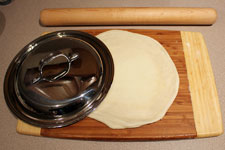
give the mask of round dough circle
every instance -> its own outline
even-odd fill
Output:
[[[132,128],[155,122],[161,119],[165,114],[177,95],[179,86],[179,78],[178,73],[174,64],[167,52],[157,41],[149,37],[131,32],[119,30],[109,30],[96,36],[109,48],[113,58],[115,69],[113,83],[107,95],[101,104],[88,116],[106,124],[111,128],[115,129]]]

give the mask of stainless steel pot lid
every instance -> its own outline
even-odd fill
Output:
[[[8,106],[13,113],[20,119],[30,124],[45,128],[51,128],[67,126],[80,120],[87,116],[105,97],[112,83],[114,71],[114,64],[110,53],[106,46],[99,40],[93,36],[83,32],[67,30],[65,31],[60,31],[47,34],[36,39],[23,48],[12,61],[7,71],[5,78],[4,89],[5,99]]]

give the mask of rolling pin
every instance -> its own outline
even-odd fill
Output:
[[[146,7],[144,8],[65,8],[45,9],[41,11],[40,16],[40,21],[42,25],[47,26],[54,26],[75,25],[210,25],[216,22],[217,15],[216,10],[212,8],[177,8],[173,7],[169,8],[154,8]]]

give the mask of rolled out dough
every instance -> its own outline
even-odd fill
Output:
[[[119,30],[109,30],[96,36],[109,48],[113,58],[115,67],[114,79],[111,88],[103,101],[89,116],[90,117],[102,122],[111,128],[115,129],[132,128],[155,122],[161,119],[165,114],[177,95],[179,86],[179,78],[178,73],[174,64],[167,52],[157,41],[149,37],[131,32]]]

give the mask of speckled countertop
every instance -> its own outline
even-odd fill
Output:
[[[155,1],[143,0],[139,1],[135,0],[107,0],[109,1],[101,0],[96,1],[92,0],[69,0],[65,1],[59,0],[13,0],[11,4],[4,6],[0,6],[0,74],[1,72],[0,79],[0,112],[1,116],[0,127],[0,149],[8,150],[19,149],[45,150],[58,149],[91,149],[95,150],[106,149],[108,150],[113,149],[122,150],[129,149],[129,150],[136,149],[183,149],[181,150],[197,149],[212,150],[210,149],[223,150],[225,147],[225,134],[218,137],[197,139],[162,141],[129,142],[113,142],[91,141],[61,139],[27,136],[16,133],[16,118],[11,114],[4,101],[3,88],[4,75],[9,64],[15,55],[28,43],[39,36],[42,32],[69,29],[79,30],[77,29],[93,29],[112,28],[117,29],[121,28],[150,29],[177,30],[192,31],[201,32],[205,38],[216,82],[223,118],[223,124],[225,124],[225,53],[225,46],[224,42],[225,38],[224,30],[225,18],[225,1],[217,0],[191,0],[187,1],[171,0],[166,1],[162,0]],[[211,26],[112,26],[93,26],[59,27],[42,27],[39,23],[39,14],[42,9],[47,8],[73,8],[85,7],[212,7],[216,9],[218,13],[218,18],[216,23]]]

